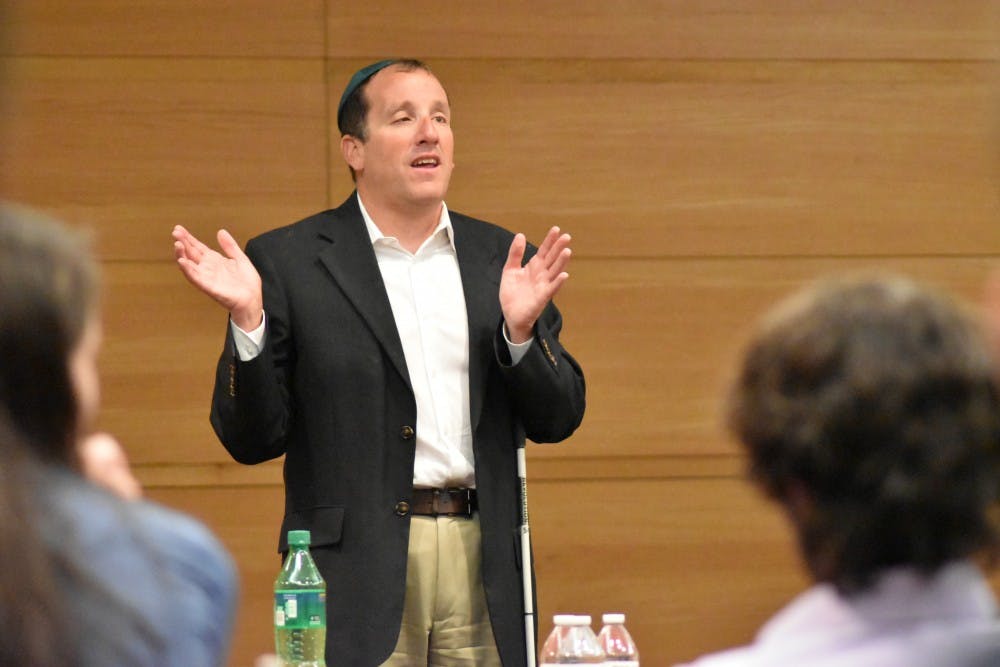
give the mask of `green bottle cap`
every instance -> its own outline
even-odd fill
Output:
[[[288,533],[288,544],[291,546],[309,546],[311,542],[311,535],[309,530],[290,530]]]

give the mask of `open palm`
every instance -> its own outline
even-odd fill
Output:
[[[512,343],[523,342],[531,337],[534,325],[544,309],[568,277],[567,267],[571,254],[569,234],[561,234],[558,227],[552,227],[534,256],[522,266],[527,241],[523,234],[517,234],[512,242],[502,274],[499,295],[501,307]]]
[[[205,245],[179,224],[173,231],[175,257],[180,269],[189,282],[229,310],[235,323],[246,331],[258,327],[263,310],[261,279],[256,269],[231,235],[225,230],[218,231],[217,238],[223,254]]]

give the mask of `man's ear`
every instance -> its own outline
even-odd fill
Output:
[[[364,166],[364,143],[357,138],[351,135],[342,135],[340,144],[342,155],[349,167],[356,172],[362,170]]]

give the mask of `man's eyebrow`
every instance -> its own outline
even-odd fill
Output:
[[[387,113],[393,114],[399,111],[411,111],[414,109],[414,105],[411,101],[405,100],[387,106]]]
[[[416,104],[411,100],[404,100],[388,105],[384,109],[384,113],[388,116],[394,115],[400,112],[416,113]],[[431,104],[430,109],[432,113],[442,112],[450,116],[451,111],[450,106],[447,100],[437,100]]]

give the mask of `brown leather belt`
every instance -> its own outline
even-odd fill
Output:
[[[478,507],[477,494],[475,489],[463,488],[451,488],[447,489],[431,488],[414,488],[410,508],[411,514],[433,516],[456,516],[471,517]]]

